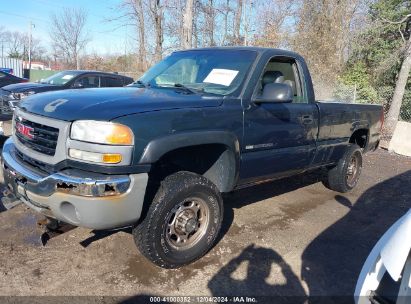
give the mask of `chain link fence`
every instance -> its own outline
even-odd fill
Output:
[[[359,102],[357,86],[355,85],[353,86],[340,84],[337,84],[335,90],[333,91],[334,93],[333,98],[342,101],[349,103],[355,103]]]
[[[394,88],[392,87],[380,87],[376,90],[367,88],[366,89],[361,88],[356,85],[346,85],[339,83],[332,85],[328,86],[328,91],[333,93],[329,95],[327,99],[331,99],[338,100],[342,102],[353,103],[362,103],[379,104],[383,106],[386,113],[387,114],[393,96]],[[409,122],[411,122],[411,90],[406,90],[403,99],[399,117],[399,120]]]
[[[411,90],[406,90],[404,96],[400,113],[400,120],[408,122],[411,122]]]

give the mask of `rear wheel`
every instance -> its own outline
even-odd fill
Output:
[[[361,174],[362,168],[362,150],[358,145],[354,144],[350,144],[347,149],[343,157],[341,158],[336,166],[328,170],[326,180],[322,183],[329,189],[343,193],[347,192],[353,189],[357,184]]]
[[[139,251],[147,258],[160,267],[169,268],[176,268],[190,263],[198,259],[206,253],[213,245],[220,230],[223,214],[223,205],[221,196],[216,186],[203,176],[188,172],[179,172],[166,177],[162,182],[146,215],[142,222],[133,229],[133,235]]]

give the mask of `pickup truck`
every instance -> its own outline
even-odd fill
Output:
[[[52,219],[92,229],[111,229],[131,226],[136,246],[143,255],[157,265],[166,268],[175,268],[190,263],[204,255],[215,244],[223,218],[223,203],[222,194],[259,183],[321,168],[325,170],[324,184],[333,191],[348,192],[358,184],[362,166],[362,155],[378,147],[383,120],[382,107],[377,105],[353,104],[316,101],[309,71],[303,58],[295,53],[277,49],[245,47],[195,49],[175,52],[151,68],[136,83],[124,88],[71,90],[45,93],[28,97],[18,104],[13,120],[13,134],[4,145],[2,155],[5,183],[26,205]]]

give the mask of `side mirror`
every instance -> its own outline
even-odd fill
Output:
[[[293,91],[290,85],[282,83],[270,83],[265,85],[262,94],[262,96],[256,100],[255,99],[255,103],[289,103],[293,101],[294,95]]]

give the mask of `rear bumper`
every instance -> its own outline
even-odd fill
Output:
[[[4,145],[2,154],[4,179],[7,186],[29,207],[45,215],[75,225],[95,229],[110,229],[135,224],[140,217],[148,179],[147,173],[124,175],[105,175],[74,169],[67,169],[50,175],[38,170],[24,162],[15,154],[13,139],[9,138]]]

